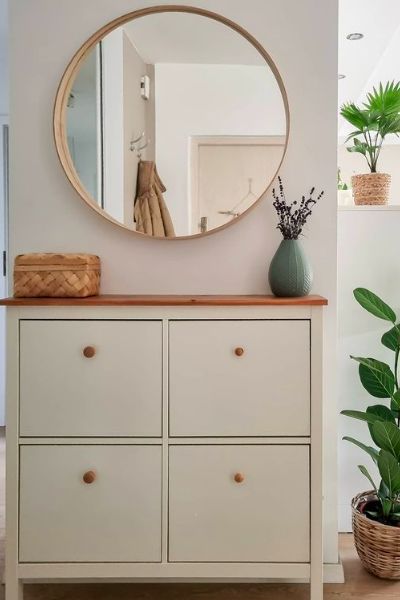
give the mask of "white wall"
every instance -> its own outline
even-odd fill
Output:
[[[148,72],[147,66],[143,61],[123,27],[119,27],[105,37],[103,45],[104,156],[104,174],[105,178],[104,207],[115,219],[133,228],[133,211],[136,188],[138,157],[136,152],[131,151],[130,143],[144,131],[145,135],[140,145],[154,132],[154,103],[142,99],[140,89],[141,77]],[[142,151],[142,159],[150,158],[149,148]]]
[[[5,158],[4,155],[5,144],[4,135],[4,126],[8,124],[8,117],[0,116],[0,248],[1,258],[3,250],[7,250],[7,246],[6,218],[7,214],[6,205],[6,200],[4,192],[5,188],[5,183],[4,178],[6,174],[3,167]],[[5,364],[6,358],[5,341],[6,337],[5,316],[5,308],[0,306],[0,426],[3,426],[5,421]],[[2,263],[0,266],[0,297],[7,296],[7,279],[3,275]]]
[[[103,139],[104,147],[103,151],[104,169],[104,209],[119,222],[124,223],[124,150],[123,109],[123,48],[124,36],[122,28],[118,28],[105,37],[102,42],[103,76]]]
[[[217,234],[188,241],[155,240],[137,236],[106,221],[81,201],[69,184],[58,162],[52,137],[52,109],[58,83],[66,64],[76,50],[96,29],[124,12],[154,4],[154,0],[85,0],[35,0],[20,0],[11,3],[11,58],[12,62],[11,103],[12,110],[11,169],[11,258],[20,251],[84,251],[98,253],[103,262],[102,292],[134,293],[243,294],[268,292],[267,275],[268,266],[280,240],[270,201],[266,199],[243,220]],[[314,292],[328,296],[330,304],[326,311],[325,378],[325,561],[334,563],[337,559],[336,510],[336,394],[335,390],[336,324],[336,276],[337,34],[337,2],[314,0],[248,0],[192,0],[194,5],[218,12],[239,23],[264,44],[278,65],[287,89],[291,114],[291,137],[282,173],[289,197],[299,196],[313,185],[327,192],[313,216],[304,244],[315,270]],[[158,4],[167,4],[170,0],[158,0]],[[30,144],[26,140],[34,140],[35,152]],[[183,5],[187,0],[174,0]]]
[[[387,144],[382,147],[379,159],[378,168],[380,172],[391,174],[391,183],[389,200],[389,204],[400,205],[400,144]],[[368,166],[365,159],[361,154],[348,152],[345,145],[340,145],[338,151],[338,164],[341,169],[341,177],[348,185],[351,184],[351,176],[354,174],[365,173],[369,172]]]
[[[139,159],[137,153],[130,151],[130,142],[144,132],[146,136],[141,140],[140,146],[149,138],[154,130],[154,104],[141,98],[141,79],[147,72],[147,67],[128,36],[124,33],[123,40],[123,116],[124,124],[123,128],[124,138],[124,223],[131,227],[133,226],[133,215],[134,201],[136,194],[136,186],[138,165]],[[149,148],[142,150],[142,159],[150,159]],[[154,81],[151,86],[154,94]]]
[[[245,135],[285,135],[285,112],[279,88],[269,67],[240,65],[157,64],[155,70],[156,88],[156,126],[157,136],[156,159],[158,172],[167,189],[164,195],[172,218],[177,235],[187,235],[191,228],[189,217],[188,188],[189,158],[190,136]]]
[[[84,186],[93,198],[97,199],[99,194],[98,185],[98,98],[97,71],[97,47],[90,54],[86,59],[83,66],[76,76],[72,89],[73,103],[67,109],[67,125],[69,149],[77,172]]]
[[[339,379],[338,386],[339,408],[363,410],[369,405],[380,403],[380,399],[375,399],[366,392],[359,381],[357,364],[350,359],[349,355],[375,357],[391,364],[393,369],[393,353],[381,346],[380,337],[385,331],[390,329],[390,325],[370,315],[360,307],[353,297],[353,289],[357,287],[367,287],[380,296],[392,306],[400,319],[400,272],[399,249],[400,209],[369,208],[340,210],[338,217],[338,310],[339,336],[338,350],[339,360]],[[373,474],[374,469],[368,456],[360,450],[346,442],[341,441],[342,435],[349,435],[371,445],[366,425],[343,416],[339,420],[339,528],[343,531],[351,531],[351,519],[350,500],[357,493],[370,489],[370,485],[357,469],[357,464],[365,464]],[[384,399],[381,403],[388,404]]]
[[[0,253],[5,249],[5,218],[3,188],[3,147],[2,130],[3,124],[8,124],[9,102],[9,80],[8,57],[8,0],[0,0]],[[0,308],[0,425],[4,425],[5,375],[5,310]],[[5,279],[0,271],[0,294],[6,294]]]
[[[9,79],[8,56],[8,0],[0,0],[0,116],[6,116],[9,112]]]

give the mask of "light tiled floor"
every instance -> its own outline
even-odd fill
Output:
[[[271,584],[210,584],[67,584],[38,584],[25,586],[25,600],[31,600],[309,600],[309,587],[305,585]],[[382,581],[366,573],[359,561],[355,552],[351,535],[345,534],[340,536],[341,555],[345,570],[346,584],[326,584],[324,590],[324,600],[400,600],[400,582]],[[5,492],[4,479],[5,449],[4,438],[0,429],[0,569],[2,574],[4,567],[4,540]],[[0,587],[0,600],[4,600],[4,586]]]

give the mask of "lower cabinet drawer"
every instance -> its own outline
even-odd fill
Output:
[[[162,450],[160,446],[150,445],[33,445],[21,447],[20,468],[20,562],[159,562],[161,558],[161,490]]]
[[[177,445],[170,448],[169,469],[169,562],[310,562],[310,504],[309,447],[305,445]]]

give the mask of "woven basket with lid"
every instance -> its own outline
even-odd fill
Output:
[[[352,517],[354,537],[356,547],[360,560],[367,571],[380,578],[396,580],[400,580],[400,527],[385,525],[369,518],[362,512],[362,506],[369,502],[377,499],[376,494],[372,491],[358,494],[352,501]]]
[[[100,282],[100,259],[97,255],[83,254],[30,253],[20,255],[15,258],[14,275],[14,297],[85,297],[99,294]]]

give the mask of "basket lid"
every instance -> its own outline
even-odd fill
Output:
[[[89,265],[94,266],[100,266],[100,260],[99,256],[91,254],[79,253],[29,253],[16,256],[15,261],[15,266],[51,266],[55,265],[70,266],[85,266]]]

